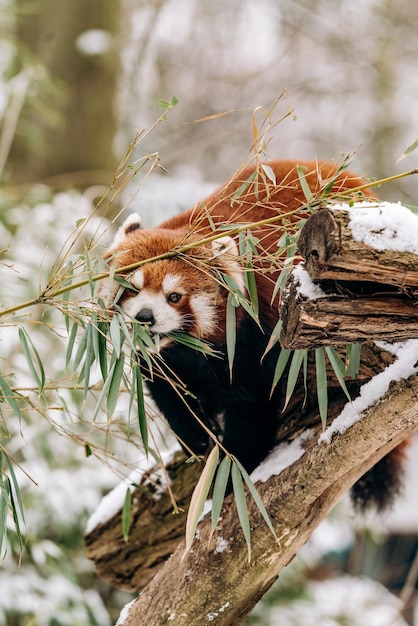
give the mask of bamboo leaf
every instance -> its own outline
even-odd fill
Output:
[[[12,480],[14,491],[18,503],[20,515],[23,522],[25,522],[24,511],[22,500],[21,493],[17,479],[14,470],[13,465],[8,455],[5,453],[5,459],[8,466],[10,475]]]
[[[10,478],[6,476],[7,485],[8,485],[7,489],[10,499],[10,505],[12,513],[15,528],[16,536],[19,542],[20,551],[22,551],[24,543],[19,520],[18,512],[16,506],[11,483]]]
[[[99,412],[104,399],[111,384],[113,377],[114,372],[116,365],[116,360],[114,360],[110,368],[109,373],[104,383],[97,402],[95,411],[93,415],[93,421],[95,421]]]
[[[257,288],[255,273],[253,269],[252,263],[247,263],[247,269],[244,273],[244,278],[246,287],[249,295],[252,308],[254,315],[258,320],[259,310],[259,306]]]
[[[290,366],[289,371],[287,382],[286,395],[284,409],[285,409],[292,395],[297,382],[300,371],[300,369],[307,351],[308,350],[295,350],[293,354]]]
[[[332,367],[340,385],[343,390],[349,401],[351,401],[351,398],[347,388],[344,380],[345,370],[344,364],[339,356],[333,348],[329,346],[324,348]]]
[[[267,177],[275,186],[276,183],[276,176],[273,170],[269,165],[265,164],[261,164],[261,166]]]
[[[306,166],[297,165],[296,170],[298,175],[302,190],[304,194],[307,201],[307,202],[311,202],[313,198],[313,195],[310,189],[307,181],[305,175],[307,168]]]
[[[237,465],[253,498],[269,529],[272,534],[278,543],[279,540],[272,524],[271,520],[258,492],[253,482],[245,469],[239,461],[235,457],[234,461]]]
[[[248,549],[248,562],[251,562],[251,537],[250,526],[247,505],[241,474],[235,461],[232,465],[232,481],[234,494],[238,515]]]
[[[201,475],[192,495],[186,522],[185,549],[185,555],[190,550],[195,534],[196,528],[211,486],[215,473],[219,457],[219,446],[215,445],[208,457]]]
[[[145,452],[148,456],[149,451],[148,436],[148,426],[144,400],[143,385],[142,377],[139,365],[135,364],[134,370],[135,374],[135,385],[137,400],[138,420],[140,433],[144,447]]]
[[[347,350],[348,364],[346,370],[346,376],[353,378],[357,378],[359,372],[360,364],[361,350],[361,346],[360,342],[355,344],[351,344],[347,346]]]
[[[106,334],[109,327],[107,323],[103,322],[99,322],[97,332],[97,348],[98,354],[96,358],[99,362],[102,379],[105,380],[107,376],[108,370],[107,347]]]
[[[126,543],[128,541],[131,524],[131,515],[132,493],[129,486],[126,491],[124,502],[122,510],[122,527],[123,537]]]
[[[279,319],[271,333],[268,343],[262,357],[262,361],[266,355],[276,344],[279,340],[281,332],[282,326],[282,321],[283,320]]]
[[[89,387],[91,368],[92,360],[94,360],[93,335],[93,328],[92,324],[89,324],[86,330],[87,339],[86,344],[85,356],[83,369],[84,379],[84,398],[86,398],[88,393]]]
[[[78,370],[77,369],[80,364],[82,360],[86,350],[88,333],[88,325],[85,329],[80,341],[74,360],[74,364],[73,366],[74,370]]]
[[[7,533],[7,513],[9,506],[9,501],[7,493],[5,484],[2,477],[0,472],[0,559],[4,559],[3,550],[3,545],[5,541]]]
[[[232,202],[240,198],[247,188],[249,187],[256,177],[258,173],[256,169],[249,177],[235,192],[232,197]]]
[[[67,368],[69,364],[71,359],[74,345],[78,330],[78,323],[74,322],[70,333],[66,351],[65,365]]]
[[[226,335],[227,353],[229,368],[230,378],[232,381],[232,373],[236,342],[236,326],[235,303],[235,296],[230,292],[227,299],[226,316]]]
[[[186,333],[183,333],[179,331],[174,331],[166,334],[173,339],[179,343],[204,354],[212,356],[216,355],[216,353],[212,346],[203,340],[201,340]]]
[[[328,396],[327,379],[325,359],[324,348],[317,348],[315,351],[316,377],[317,395],[318,403],[322,425],[325,429],[328,410]]]
[[[120,393],[121,380],[122,380],[125,357],[124,352],[121,352],[119,357],[116,361],[114,370],[109,388],[107,400],[107,419],[110,420],[115,410],[116,406]]]
[[[212,510],[211,514],[212,526],[212,533],[215,528],[219,520],[223,502],[225,497],[225,494],[231,467],[231,459],[229,456],[225,456],[218,468],[214,485],[212,500]]]
[[[121,356],[120,355],[121,347],[121,332],[119,319],[119,315],[115,314],[112,318],[109,330],[110,336],[112,343],[113,349],[117,357]]]
[[[414,151],[418,148],[418,138],[416,139],[415,139],[413,143],[408,146],[399,158],[398,161],[398,162],[405,158],[408,155]]]
[[[3,391],[3,397],[7,402],[13,410],[18,418],[20,423],[22,417],[18,403],[16,399],[16,396],[4,378],[0,376],[0,385]],[[1,395],[0,398],[1,400]]]
[[[282,349],[280,352],[279,357],[276,364],[271,391],[271,396],[273,392],[280,379],[283,374],[292,352],[290,349]]]
[[[39,354],[30,338],[27,334],[23,327],[19,327],[18,332],[21,345],[30,370],[35,381],[39,389],[40,395],[43,392],[45,384],[45,371]],[[36,369],[33,362],[31,351],[29,347],[29,343],[36,361],[39,372]]]

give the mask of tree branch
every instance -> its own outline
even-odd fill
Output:
[[[334,437],[330,444],[317,444],[317,434],[309,443],[309,447],[300,459],[281,473],[257,486],[271,518],[280,541],[276,543],[253,502],[249,501],[251,525],[252,557],[250,564],[247,558],[247,549],[237,517],[233,497],[227,498],[222,513],[222,518],[214,535],[210,539],[210,523],[206,518],[199,526],[199,537],[189,554],[184,555],[184,544],[180,545],[158,574],[144,590],[132,606],[124,622],[125,626],[172,624],[199,626],[212,622],[215,617],[218,626],[236,626],[242,623],[256,603],[273,583],[284,566],[288,564],[342,495],[372,466],[418,427],[418,378],[414,376],[393,386],[388,395],[376,406],[369,410],[365,416],[342,435]],[[227,548],[222,551],[216,550],[219,538]]]

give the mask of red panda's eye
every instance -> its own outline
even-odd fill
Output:
[[[169,303],[176,304],[181,300],[182,296],[182,295],[176,292],[172,292],[167,296],[167,300]]]

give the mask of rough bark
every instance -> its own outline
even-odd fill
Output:
[[[281,302],[281,317],[283,324],[280,340],[283,347],[291,349],[317,348],[322,346],[382,340],[399,341],[418,336],[418,310],[416,304],[418,280],[418,254],[375,249],[354,239],[350,229],[348,212],[340,209],[322,208],[308,219],[300,234],[299,250],[305,261],[305,267],[311,279],[319,283],[326,296],[314,299],[309,298],[300,293],[294,278],[290,277]]]
[[[351,286],[361,283],[375,283],[386,285],[392,285],[397,288],[418,287],[418,256],[412,253],[383,250],[377,250],[363,243],[354,240],[349,226],[349,215],[347,211],[323,208],[311,216],[301,231],[298,247],[301,254],[304,258],[306,268],[311,278],[320,280],[351,281]]]
[[[369,296],[339,295],[325,297],[314,300],[305,298],[299,294],[293,278],[290,276],[281,305],[281,317],[283,322],[280,340],[282,347],[292,349],[311,349],[324,346],[373,341],[401,341],[418,336],[418,310],[415,299],[393,294]]]
[[[329,445],[316,445],[316,438],[309,442],[309,448],[297,462],[258,487],[280,540],[277,544],[254,505],[250,500],[252,556],[248,563],[247,547],[240,528],[232,498],[228,498],[222,512],[222,519],[214,535],[210,539],[210,522],[205,519],[199,526],[199,536],[190,552],[185,556],[182,543],[159,573],[144,590],[132,606],[124,622],[125,626],[173,624],[196,626],[216,621],[219,626],[236,626],[242,623],[256,603],[273,583],[283,567],[287,565],[341,496],[362,474],[417,428],[418,378],[414,377],[393,386],[388,396],[341,436],[335,437]],[[228,547],[222,552],[216,550],[217,538],[222,538]]]

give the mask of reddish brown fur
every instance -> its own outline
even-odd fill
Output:
[[[252,223],[282,215],[286,221],[278,221],[273,224],[251,229],[252,234],[260,240],[259,249],[260,257],[254,265],[261,271],[257,275],[257,290],[262,308],[260,316],[274,325],[277,320],[277,299],[274,308],[270,307],[272,291],[282,268],[281,263],[273,264],[270,259],[263,260],[267,254],[277,251],[277,243],[284,232],[293,230],[291,225],[310,215],[304,210],[307,202],[296,167],[300,164],[304,169],[304,176],[313,195],[319,195],[333,178],[337,177],[331,191],[333,198],[345,190],[354,189],[366,183],[363,179],[349,171],[344,170],[336,177],[337,167],[332,163],[279,160],[266,163],[274,172],[276,184],[272,183],[260,166],[257,178],[233,201],[234,195],[250,178],[254,171],[254,166],[248,166],[203,201],[198,203],[193,209],[172,218],[161,224],[161,228],[181,230],[186,237],[201,237],[214,234],[206,214],[209,213],[214,224]],[[361,193],[370,197],[374,197],[371,191],[365,190]]]
[[[128,226],[126,231],[127,237],[112,250],[113,261],[118,268],[169,253],[180,246],[214,234],[212,225],[252,223],[271,218],[280,217],[275,223],[251,228],[252,235],[259,239],[259,257],[256,262],[256,274],[258,297],[260,305],[260,318],[268,336],[278,319],[278,300],[271,305],[272,291],[281,270],[281,263],[272,263],[271,256],[277,249],[277,243],[283,233],[297,229],[297,221],[308,216],[305,209],[306,199],[297,170],[298,161],[274,161],[266,164],[274,173],[276,184],[272,182],[260,165],[256,179],[245,186],[254,171],[254,166],[247,167],[209,197],[189,211],[165,221],[159,228],[146,231],[139,230],[138,225]],[[209,293],[216,303],[217,317],[216,329],[210,337],[203,337],[216,345],[225,344],[225,319],[226,291],[217,285],[209,268],[217,265],[226,272],[227,260],[215,257],[210,244],[191,250],[186,254],[144,265],[142,269],[148,289],[158,291],[165,275],[170,274],[184,277],[190,293]],[[371,501],[380,509],[387,504],[399,486],[407,443],[404,442],[362,478],[354,490],[354,500],[361,509]],[[335,176],[336,166],[329,163],[304,162],[300,164],[305,168],[304,176],[313,196],[319,195]],[[347,171],[342,171],[336,178],[331,191],[333,199],[345,190],[353,190],[365,183],[362,179]],[[243,312],[240,306],[237,310],[237,325]],[[363,190],[364,196],[375,197],[367,190]],[[188,302],[183,300],[180,306],[187,308]]]

